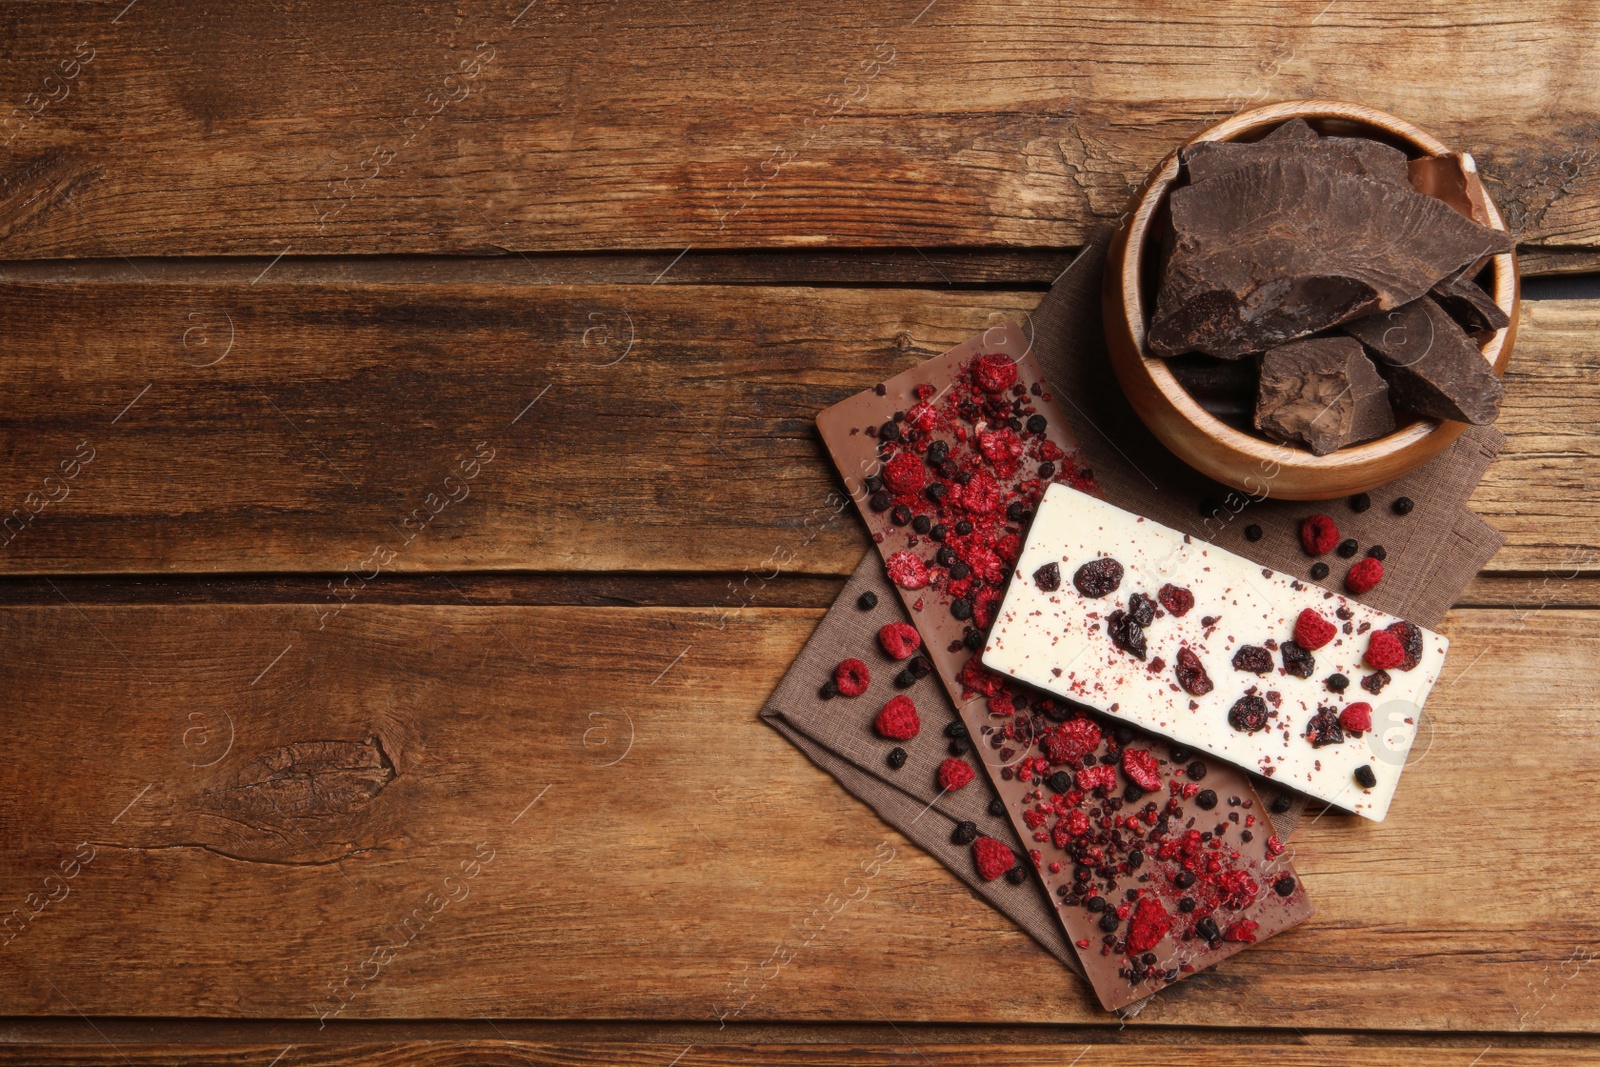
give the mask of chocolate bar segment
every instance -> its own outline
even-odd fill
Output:
[[[863,515],[946,689],[1029,854],[1016,857],[984,838],[973,844],[978,876],[997,877],[1031,866],[1043,882],[1103,1006],[1122,1007],[1307,917],[1312,910],[1247,775],[1237,769],[1153,742],[1146,735],[1022,687],[984,669],[975,657],[1017,559],[1028,523],[1045,487],[1064,483],[1098,491],[1020,329],[1007,325],[821,413],[818,427]],[[1045,570],[1026,580],[1059,587],[1071,578]]]
[[[1268,351],[1262,359],[1254,420],[1255,427],[1277,440],[1301,442],[1315,455],[1325,455],[1343,446],[1391,433],[1395,427],[1387,383],[1363,352],[1361,344],[1348,337],[1319,337],[1291,343]]]
[[[1390,383],[1390,397],[1396,405],[1428,417],[1486,424],[1497,419],[1504,386],[1474,341],[1433,299],[1425,297],[1395,310],[1344,324],[1344,329],[1376,354]]]

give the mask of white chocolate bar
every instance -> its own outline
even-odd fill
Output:
[[[1401,620],[1266,567],[1057,483],[1048,487],[981,658],[986,668],[1151,730],[1378,822],[1384,818],[1415,735],[1420,712],[1444,662],[1448,639],[1419,626],[1423,654],[1411,671],[1393,669],[1382,691],[1373,695],[1358,684],[1376,672],[1362,664],[1371,634]],[[1139,592],[1153,600],[1168,583],[1192,592],[1195,604],[1180,619],[1160,608],[1144,632],[1144,662],[1109,637],[1107,617]],[[1338,628],[1331,642],[1312,652],[1315,663],[1308,679],[1286,673],[1281,644],[1294,638],[1296,619],[1308,607]],[[1313,748],[1306,729],[1321,707],[1337,713],[1360,700],[1372,705],[1371,730]],[[1102,557],[1113,557],[1124,569],[1119,588],[1097,599],[1082,594],[1072,580],[1081,565]],[[1230,724],[1229,709],[1251,692],[1267,701],[1270,717],[1265,728],[1249,733]],[[1174,669],[1182,646],[1195,653],[1214,687],[1198,697],[1181,686]],[[1233,658],[1244,644],[1271,649],[1271,670],[1261,675],[1235,668]],[[1034,573],[1052,562],[1059,567],[1059,589],[1044,591]],[[1337,671],[1350,680],[1344,693],[1331,692],[1325,681]],[[1355,775],[1361,766],[1369,767],[1377,784],[1364,789]]]

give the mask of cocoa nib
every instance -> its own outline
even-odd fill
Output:
[[[1314,749],[1328,745],[1342,743],[1345,739],[1345,733],[1340,723],[1338,710],[1330,706],[1320,706],[1312,719],[1308,722],[1305,735]]]
[[[1123,567],[1116,559],[1105,557],[1083,564],[1075,573],[1073,579],[1074,584],[1083,597],[1100,598],[1118,590],[1123,577]]]
[[[1313,655],[1293,640],[1286,640],[1282,645],[1280,651],[1286,673],[1305,680],[1311,677],[1315,669],[1315,661]]]
[[[1032,576],[1036,585],[1041,591],[1052,592],[1060,589],[1061,579],[1059,563],[1050,562],[1037,569]]]
[[[1391,387],[1363,352],[1360,344],[1341,337],[1319,337],[1276,347],[1263,356],[1253,424],[1269,436],[1282,441],[1301,442],[1315,455],[1325,455],[1341,447],[1392,432],[1395,425],[1390,400]]]
[[[1237,670],[1258,674],[1265,674],[1273,670],[1273,658],[1270,652],[1263,647],[1251,645],[1243,645],[1236,652],[1232,660],[1233,667]]]
[[[1492,423],[1498,416],[1503,385],[1476,343],[1436,301],[1427,296],[1396,309],[1346,323],[1344,329],[1374,352],[1389,383],[1389,395],[1394,404],[1428,417],[1480,424]]]
[[[1177,653],[1175,671],[1178,680],[1183,689],[1194,696],[1204,695],[1213,690],[1214,686],[1197,655],[1187,646],[1182,646]]]
[[[1251,733],[1265,728],[1268,720],[1268,708],[1264,699],[1255,695],[1246,695],[1235,702],[1228,712],[1228,721],[1233,728],[1242,732]]]
[[[1119,609],[1112,612],[1107,618],[1107,633],[1115,645],[1142,661],[1146,658],[1147,646],[1143,628],[1134,616]]]

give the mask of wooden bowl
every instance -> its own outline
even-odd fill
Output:
[[[1439,454],[1465,430],[1466,423],[1418,418],[1387,436],[1316,457],[1308,450],[1244,432],[1205,411],[1176,379],[1164,359],[1149,356],[1145,348],[1146,327],[1154,305],[1166,198],[1180,176],[1177,148],[1154,169],[1134,199],[1108,249],[1103,295],[1106,338],[1113,368],[1135,411],[1159,440],[1188,465],[1213,479],[1254,496],[1315,501],[1370,490],[1403,476]],[[1313,100],[1279,103],[1241,112],[1191,140],[1256,140],[1287,119],[1301,118],[1323,133],[1370,136],[1404,150],[1412,158],[1449,153],[1452,149],[1419,128],[1375,109],[1351,103]],[[1484,356],[1501,375],[1512,351],[1518,317],[1519,281],[1514,252],[1494,257],[1492,295],[1511,322],[1481,346]],[[1507,229],[1491,201],[1486,206],[1494,229]]]

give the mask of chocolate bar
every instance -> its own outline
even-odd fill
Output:
[[[1387,812],[1427,696],[1442,667],[1448,642],[1436,633],[1243,558],[1061,484],[1046,491],[982,656],[984,666],[1165,736],[1379,822]]]
[[[1124,1006],[1308,917],[1313,909],[1246,774],[1010,682],[976,661],[1038,501],[1050,485],[1098,491],[1020,329],[1007,324],[827,410],[818,417],[819,430],[867,524],[921,639],[922,649],[955,703],[979,756],[1030,854],[1020,858],[1002,843],[986,836],[971,843],[979,878],[1024,878],[1029,864],[1046,886],[1100,1001],[1108,1010]],[[905,706],[864,709],[862,721],[890,738],[912,729]],[[954,756],[938,773],[945,790],[960,789],[971,765]]]

